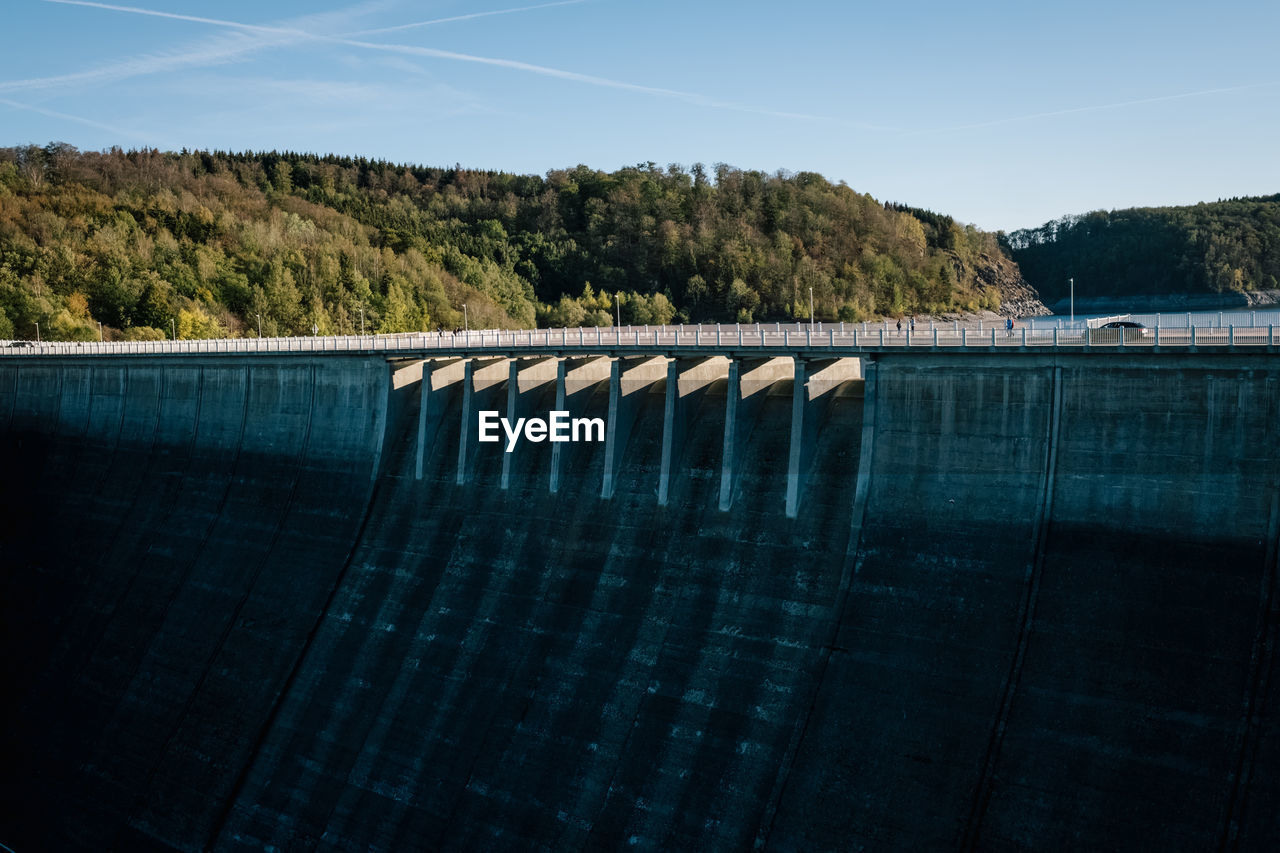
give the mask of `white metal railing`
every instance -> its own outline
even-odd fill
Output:
[[[1206,311],[1139,313],[1126,313],[1107,316],[1077,316],[1074,321],[1064,316],[1051,316],[1026,318],[1025,322],[1035,329],[1062,328],[1097,328],[1110,322],[1123,321],[1136,322],[1149,328],[1175,328],[1187,329],[1192,327],[1225,329],[1232,327],[1264,328],[1270,326],[1280,326],[1280,307],[1264,307],[1260,309],[1233,311]]]
[[[888,324],[814,324],[701,325],[483,331],[351,336],[217,339],[137,342],[0,342],[0,356],[67,355],[142,355],[332,353],[515,351],[630,349],[737,349],[785,350],[935,348],[939,349],[1082,348],[1112,348],[1280,346],[1280,325],[1247,325],[1132,328],[1064,328],[1021,325],[1013,329],[951,324],[922,324],[914,331]]]

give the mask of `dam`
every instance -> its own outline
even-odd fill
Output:
[[[1275,849],[1280,842],[1280,697],[1274,676],[1280,531],[1280,354],[1275,337],[1165,340],[1144,348],[1005,337],[843,340],[798,330],[630,339],[544,336],[235,350],[224,344],[41,350],[0,358],[0,605],[5,693],[0,740],[0,842],[14,850],[779,850]],[[604,442],[479,443],[479,411],[522,417],[561,411],[606,422]]]

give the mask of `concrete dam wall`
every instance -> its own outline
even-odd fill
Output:
[[[782,359],[387,359],[371,356],[0,359],[0,657],[6,697],[0,713],[0,842],[16,850],[526,850],[1275,849],[1280,842],[1280,729],[1276,724],[1277,540],[1280,536],[1279,364],[1265,354],[981,354],[901,352],[857,363]],[[524,416],[563,410],[608,422],[606,442],[491,444],[475,440],[479,409]]]

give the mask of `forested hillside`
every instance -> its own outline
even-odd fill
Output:
[[[1277,288],[1280,277],[1280,195],[1245,198],[1181,207],[1138,208],[1065,217],[1034,229],[1019,230],[1008,235],[1006,247],[1030,284],[1047,300],[1066,296],[1069,278],[1075,278],[1076,294],[1094,296],[1240,292]]]
[[[462,327],[465,303],[471,327],[610,325],[619,304],[623,324],[770,320],[807,317],[810,287],[819,319],[859,320],[903,313],[998,308],[1000,286],[1019,277],[992,235],[928,211],[887,205],[811,173],[778,173],[646,165],[606,173],[581,166],[540,176],[407,166],[378,161],[293,154],[130,151],[82,152],[63,144],[0,149],[0,338],[42,336],[61,339],[97,340],[101,323],[107,339],[254,335],[329,334],[421,330]]]

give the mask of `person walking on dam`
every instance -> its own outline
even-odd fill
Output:
[[[1012,317],[1008,317],[1006,320],[1006,330],[1008,336],[1012,336],[1014,327],[1014,321]]]

